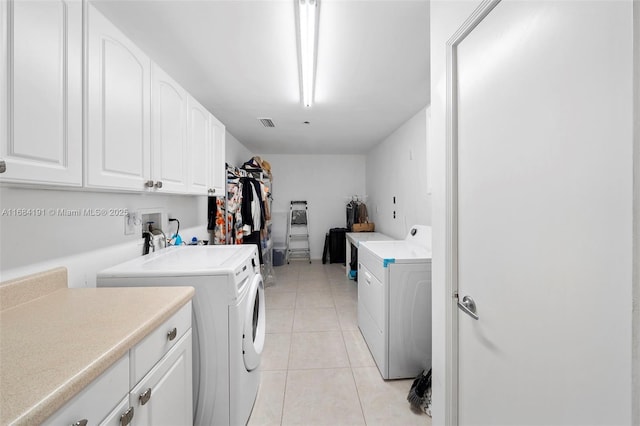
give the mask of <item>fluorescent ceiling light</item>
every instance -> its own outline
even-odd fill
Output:
[[[299,54],[301,81],[302,100],[305,107],[311,107],[313,100],[314,89],[315,83],[315,73],[317,52],[317,37],[319,0],[295,0],[298,4],[298,28]]]

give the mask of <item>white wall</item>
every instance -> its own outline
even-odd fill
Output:
[[[189,241],[193,235],[186,235],[187,228],[206,226],[206,209],[199,208],[206,197],[152,194],[131,194],[66,190],[31,189],[5,186],[0,188],[0,210],[5,212],[0,218],[0,281],[43,270],[47,267],[69,266],[70,281],[73,287],[94,285],[96,271],[141,253],[141,235],[124,235],[125,220],[124,216],[66,216],[46,214],[42,216],[13,216],[7,213],[13,209],[67,209],[71,210],[88,208],[125,209],[132,211],[151,208],[161,208],[168,216],[178,218],[181,223],[181,235]]]
[[[272,231],[275,242],[286,242],[286,225],[291,200],[307,200],[309,208],[311,255],[312,259],[318,259],[322,257],[325,235],[331,228],[346,226],[346,205],[352,194],[365,194],[365,155],[277,155],[263,154],[262,158],[270,162],[274,178],[272,191],[274,200],[272,209],[273,225]]]
[[[252,158],[255,155],[250,151],[230,133],[227,130],[226,135],[226,143],[225,145],[226,151],[225,155],[226,159],[226,163],[232,166],[240,167],[245,162]]]
[[[366,184],[367,204],[370,220],[375,223],[377,231],[399,239],[404,238],[413,224],[431,225],[431,197],[428,193],[427,152],[427,122],[428,108],[423,108],[366,155]],[[394,195],[397,203],[393,204]],[[395,220],[392,214],[396,211]]]

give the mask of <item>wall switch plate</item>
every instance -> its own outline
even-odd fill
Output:
[[[128,212],[126,216],[124,216],[125,220],[125,232],[124,230],[125,235],[141,234],[142,230],[141,226],[142,224],[142,215],[138,212]]]

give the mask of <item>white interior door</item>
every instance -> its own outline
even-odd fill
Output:
[[[601,425],[631,424],[632,127],[632,1],[507,1],[482,3],[484,13],[476,14],[450,42],[452,95],[452,193],[458,204],[452,210],[454,236],[457,229],[457,287],[460,300],[467,295],[475,299],[477,320],[458,309],[458,424],[499,425]]]

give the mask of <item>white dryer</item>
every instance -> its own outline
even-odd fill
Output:
[[[358,257],[358,325],[381,374],[384,379],[412,378],[431,366],[431,227],[415,225],[404,240],[360,242]]]
[[[186,246],[170,247],[148,255],[140,257],[100,272],[96,283],[100,287],[144,286],[191,286],[195,288],[193,303],[193,375],[194,425],[246,425],[255,401],[260,381],[260,360],[265,338],[265,317],[264,286],[260,271],[256,245],[235,245],[230,246]]]

